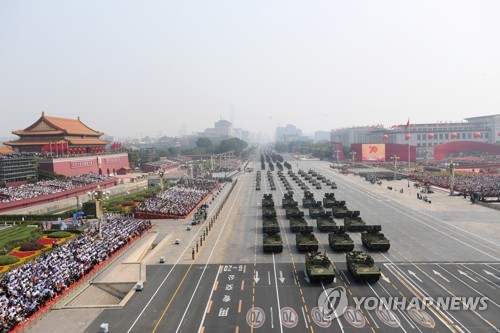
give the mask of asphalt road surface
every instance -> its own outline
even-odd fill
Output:
[[[98,332],[101,323],[109,323],[110,332],[348,332],[356,331],[375,332],[500,332],[500,212],[471,204],[465,200],[442,193],[431,194],[432,205],[416,198],[417,191],[405,181],[384,181],[382,185],[373,185],[358,176],[341,174],[324,162],[304,162],[288,159],[296,174],[299,167],[306,171],[313,168],[337,183],[339,189],[311,189],[316,200],[321,200],[326,192],[334,192],[337,199],[345,201],[350,209],[359,210],[366,223],[382,225],[382,230],[391,242],[391,249],[386,253],[370,252],[383,274],[379,281],[371,284],[355,281],[345,265],[345,253],[336,253],[328,246],[328,234],[320,232],[301,204],[303,192],[287,174],[287,179],[294,188],[294,195],[320,243],[320,250],[326,252],[336,268],[336,279],[332,284],[310,283],[305,272],[305,257],[297,250],[294,234],[290,230],[281,201],[285,188],[274,170],[273,175],[277,189],[271,192],[266,171],[262,171],[262,190],[255,191],[256,171],[261,169],[257,158],[249,164],[255,172],[239,175],[238,182],[194,260],[185,261],[186,252],[190,255],[193,243],[180,244],[185,248],[181,260],[165,264],[151,264],[147,266],[147,279],[144,290],[135,294],[122,309],[106,309],[87,327],[86,332]],[[264,193],[273,193],[284,246],[282,253],[268,254],[262,250],[262,232],[261,201]],[[346,294],[349,306],[342,316],[329,319],[318,306],[318,299],[322,293],[329,294],[336,287]],[[401,307],[373,306],[380,299],[399,299],[402,303]],[[466,308],[463,297],[484,301],[487,308]],[[439,307],[428,300],[450,300],[452,296],[455,307]],[[363,250],[359,233],[350,232],[356,248]],[[364,297],[370,301],[356,304],[355,300]],[[387,190],[388,184],[398,190]],[[340,219],[336,219],[337,225],[344,224]]]

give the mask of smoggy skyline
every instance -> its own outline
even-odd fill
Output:
[[[191,1],[90,1],[0,2],[0,109],[3,116],[0,125],[0,137],[11,137],[11,131],[27,127],[40,117],[42,111],[51,116],[74,118],[78,116],[91,127],[116,137],[139,137],[141,132],[176,136],[182,131],[188,133],[202,131],[221,118],[234,121],[234,126],[273,137],[276,127],[292,123],[307,133],[355,125],[404,124],[408,118],[413,122],[459,121],[469,117],[499,113],[500,66],[498,62],[500,47],[496,41],[499,25],[500,3],[493,1],[352,2],[338,1],[275,1],[271,2]]]

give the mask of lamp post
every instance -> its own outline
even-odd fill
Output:
[[[394,166],[394,180],[396,180],[396,164],[398,159],[399,161],[400,157],[395,155],[389,158],[392,160],[393,160]]]
[[[160,182],[160,188],[162,192],[164,189],[164,177],[165,173],[164,170],[160,170],[159,172]]]
[[[88,192],[88,195],[90,198],[95,200],[96,217],[98,221],[98,230],[99,238],[102,238],[102,227],[103,205],[103,200],[105,200],[109,199],[109,196],[110,192],[108,191],[102,191],[98,185],[97,190],[96,190],[92,192]]]

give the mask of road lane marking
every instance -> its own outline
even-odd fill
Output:
[[[244,280],[242,280],[241,287],[242,292],[244,289]]]
[[[242,186],[240,186],[238,190],[232,203],[231,207],[219,233],[214,245],[212,249],[205,265],[196,285],[189,302],[186,308],[179,324],[177,328],[176,332],[178,332],[187,313],[189,309],[191,303],[197,291],[201,281],[205,273],[212,256],[217,246],[221,236],[222,235],[228,220],[237,198],[241,190]],[[155,331],[164,316],[164,313],[155,326]],[[200,324],[200,329],[203,324],[204,318],[205,320],[206,313],[203,314],[202,321]],[[164,312],[165,314],[168,309],[168,306]],[[217,278],[219,273],[218,273],[216,277]]]
[[[283,324],[281,316],[281,309],[279,296],[278,285],[276,270],[276,266],[274,252],[272,254],[274,273],[275,285],[277,300],[278,309],[280,310],[279,320],[280,326],[280,332],[283,333]]]
[[[154,328],[152,332],[152,333],[156,332],[157,329],[162,320],[172,303],[186,278],[192,267],[193,267],[194,261],[192,261],[188,269],[182,278],[175,291],[161,315]]]
[[[210,300],[209,305],[208,303],[208,307],[206,312],[207,314],[210,313],[211,308],[213,301],[214,300]]]
[[[302,312],[304,320],[304,323],[306,327],[306,329],[309,328],[308,323],[306,318],[306,314],[304,308],[305,307],[301,307]]]
[[[378,299],[382,299],[381,298],[379,295],[371,285],[368,282],[366,283],[372,291],[377,297]],[[389,320],[387,322],[383,320],[383,319],[379,312],[378,314],[376,311],[377,316],[385,323],[390,326],[392,325],[388,324]],[[392,313],[385,303],[383,302],[384,307],[386,311],[388,311],[389,314]],[[377,327],[378,328],[379,328],[375,320],[370,314],[368,310],[366,312],[368,313]],[[408,333],[402,325],[400,326],[403,331],[403,332]],[[399,323],[399,318],[398,320],[398,325]],[[376,282],[379,283],[380,285],[380,282]]]
[[[214,290],[216,291],[217,290],[219,281],[216,281],[213,289]]]
[[[487,256],[492,258],[496,261],[499,261],[500,259],[481,250],[476,247],[456,238],[452,236],[448,233],[444,231],[440,230],[436,227],[429,224],[430,223],[437,223],[434,221],[424,222],[411,215],[396,207],[388,204],[386,202],[374,199],[376,201],[408,217],[413,220],[430,228],[442,234],[459,242],[464,245],[473,249]],[[470,234],[480,239],[488,242],[494,244],[492,245],[499,246],[496,243],[479,236],[466,230],[461,229],[440,219],[421,211],[418,211],[414,208],[403,203],[397,202],[402,206],[410,209],[416,213],[426,215],[431,218],[439,221],[443,224],[448,226],[447,230],[460,234],[460,233],[452,229],[451,226],[459,230]],[[461,236],[465,238],[469,239],[481,245],[494,252],[500,253],[500,251],[494,249],[484,245],[484,244],[470,237],[465,236],[462,234]],[[358,192],[367,195],[364,192],[344,182],[345,185]]]
[[[388,258],[383,254],[382,254],[392,265],[385,264],[389,271],[411,292],[422,300],[429,294],[422,288],[416,284],[407,276],[405,272],[396,265]],[[462,329],[460,327],[456,327],[457,324],[468,332],[470,332],[467,328],[450,313],[448,312],[444,313],[444,311],[431,305],[428,307],[434,315],[441,320],[442,323],[450,329],[450,331],[458,332],[462,332]],[[451,294],[448,290],[447,290],[440,284],[431,277],[428,277],[443,289]],[[413,265],[418,269],[420,269],[414,263]]]
[[[240,298],[238,308],[238,313],[241,313],[242,304],[242,300]]]
[[[406,314],[403,313],[399,307],[398,306],[397,310],[403,317],[405,319],[412,329],[415,329],[415,327],[409,320]],[[388,290],[378,281],[377,283],[386,293],[389,297],[392,297]],[[393,283],[391,283],[394,287],[395,287]],[[399,293],[402,295],[400,291]],[[421,332],[420,329],[419,331]]]
[[[177,265],[186,252],[191,246],[192,242],[199,236],[195,233],[191,240],[185,248],[172,267],[153,294],[150,299],[141,311],[130,327],[127,331],[127,333],[130,333],[133,328],[136,324],[140,318],[149,306],[163,285],[169,277],[174,269]],[[213,208],[210,212],[206,220],[200,225],[200,229],[208,221],[210,216],[215,213],[216,213],[217,209]],[[220,201],[217,203],[220,204]]]

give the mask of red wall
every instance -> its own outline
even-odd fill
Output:
[[[480,142],[470,141],[455,141],[433,146],[434,150],[434,160],[441,160],[452,154],[469,152],[471,151],[486,152],[496,154],[500,154],[500,146]],[[395,155],[399,157],[401,162],[408,161],[408,145],[404,144],[385,143],[386,161],[391,161],[390,157]],[[361,161],[362,149],[362,144],[351,144],[351,150],[356,152],[355,161]],[[415,163],[416,153],[416,146],[410,146],[411,161]]]
[[[124,153],[119,154],[115,154],[99,155],[71,157],[65,158],[45,159],[40,162],[40,168],[59,174],[67,176],[72,176],[91,173],[107,175],[109,169],[109,174],[115,174],[117,170],[123,167],[129,167],[128,154]]]

